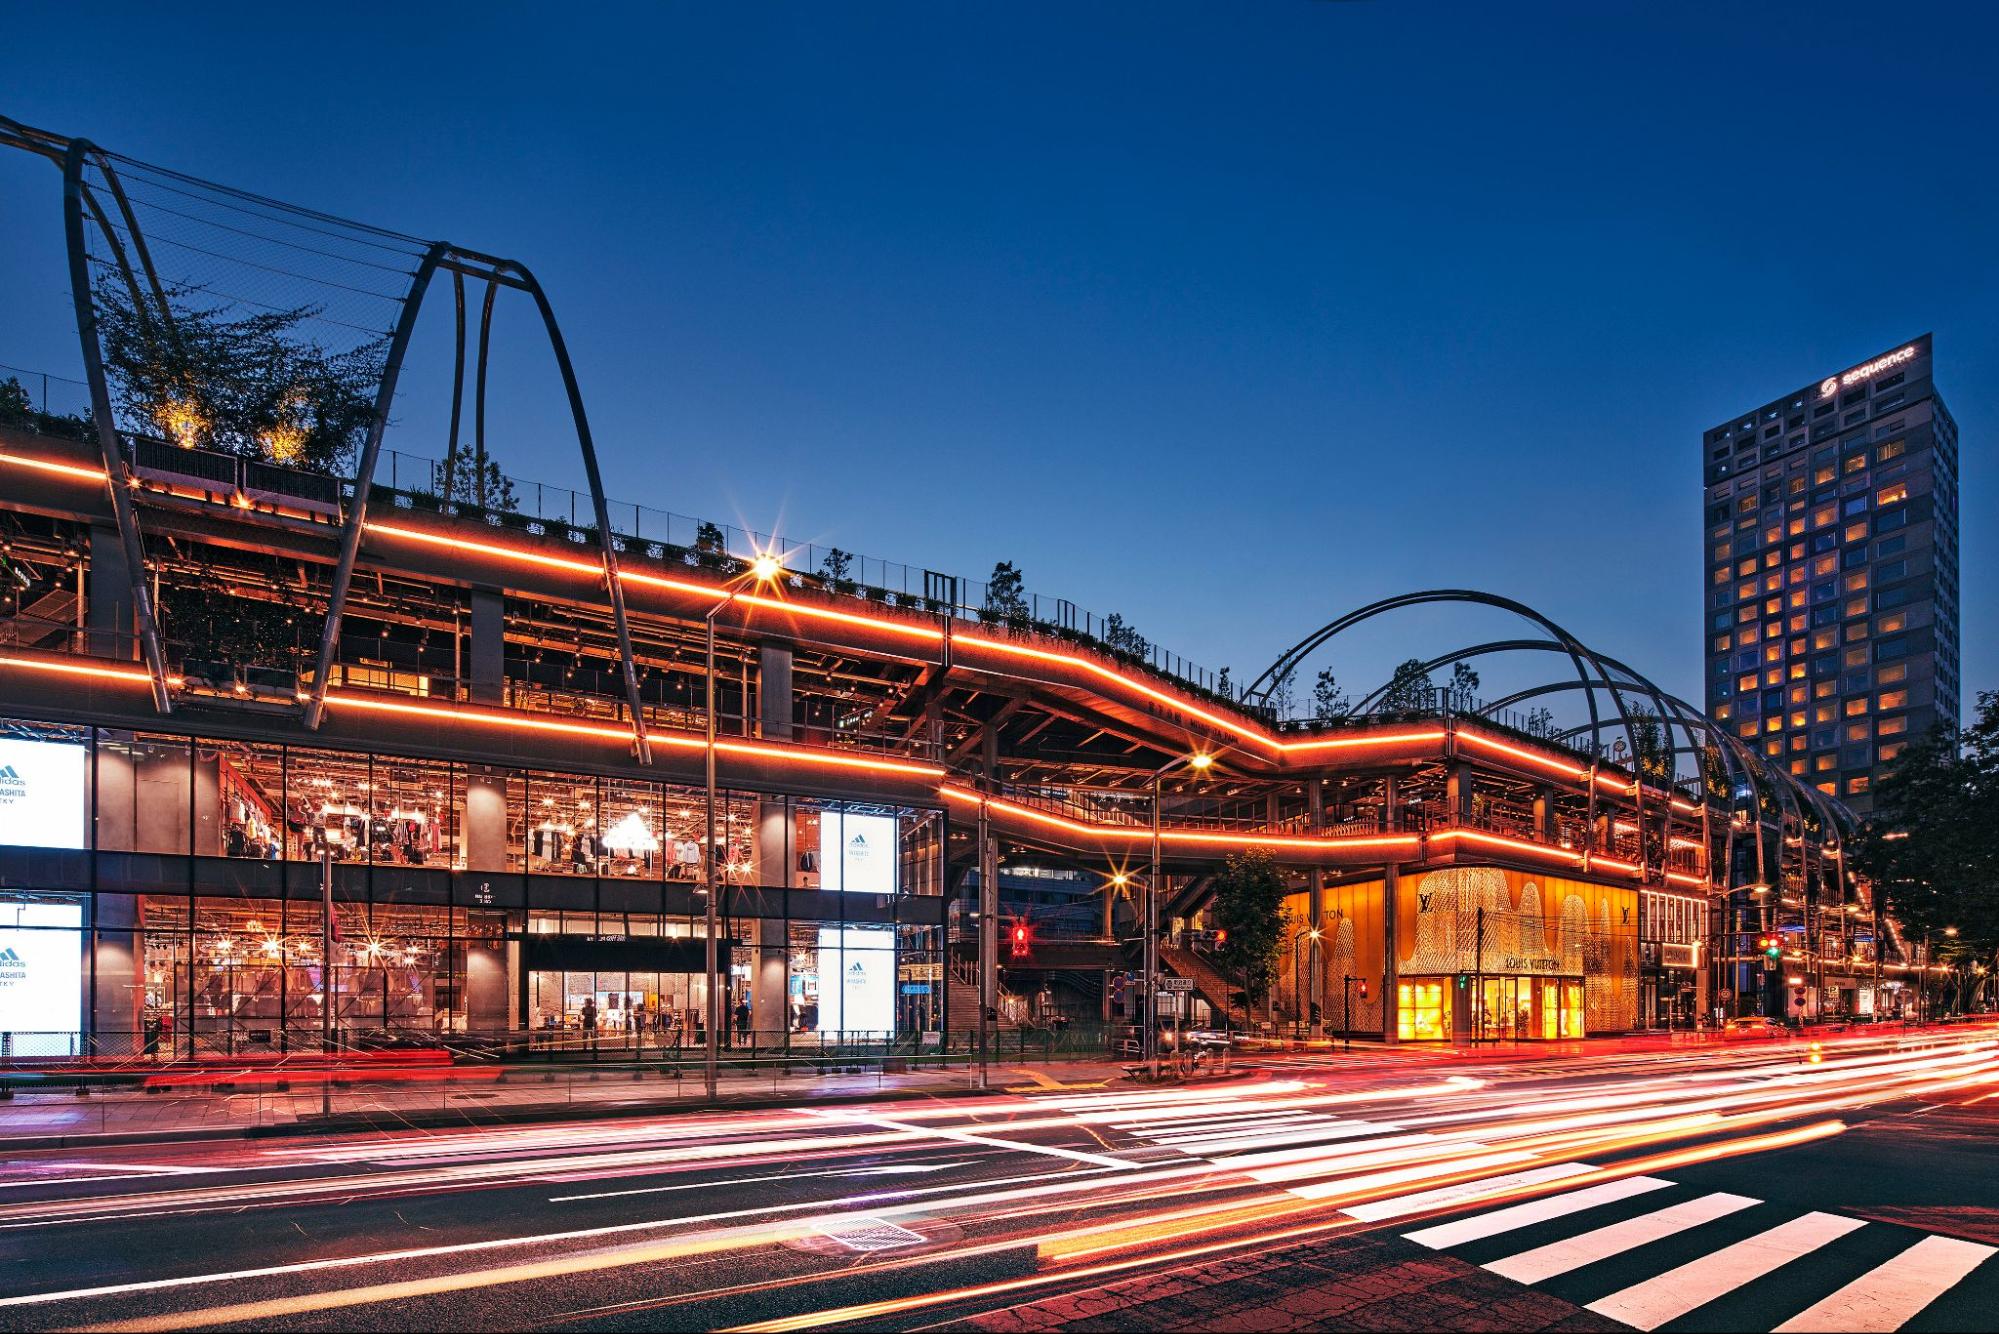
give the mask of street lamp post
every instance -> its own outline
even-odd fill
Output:
[[[717,815],[716,620],[721,612],[735,602],[744,590],[741,586],[729,591],[705,616],[705,808],[704,893],[706,901],[705,964],[706,995],[704,999],[705,1026],[704,1087],[710,1101],[717,1097],[720,1033],[723,1015],[720,993],[718,936],[720,923],[716,836]],[[775,555],[760,554],[752,561],[751,574],[759,584],[768,584],[783,571]]]
[[[1151,864],[1146,884],[1143,909],[1143,937],[1142,960],[1144,996],[1142,1010],[1144,1022],[1142,1045],[1149,1078],[1156,1082],[1159,1077],[1158,1026],[1158,986],[1159,884],[1162,866],[1161,837],[1161,783],[1165,774],[1183,762],[1198,772],[1206,772],[1213,764],[1214,756],[1202,751],[1181,759],[1177,757],[1154,772],[1151,779],[1152,799]]]

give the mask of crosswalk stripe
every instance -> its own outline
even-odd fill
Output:
[[[1745,1209],[1761,1202],[1748,1197],[1718,1192],[1598,1228],[1488,1263],[1485,1269],[1522,1283],[1539,1282]]]
[[[1420,1213],[1445,1206],[1470,1196],[1481,1196],[1564,1179],[1591,1171],[1592,1165],[1581,1162],[1565,1162],[1451,1185],[1348,1207],[1343,1212],[1359,1221],[1374,1222]]]
[[[1441,1249],[1501,1234],[1671,1186],[1670,1180],[1635,1175],[1543,1199],[1535,1200],[1407,1233],[1405,1238],[1432,1249]]]
[[[1864,1334],[1896,1330],[1980,1266],[1996,1249],[1990,1246],[1932,1234],[1778,1326],[1775,1334],[1837,1334],[1842,1331]]]
[[[1814,1211],[1587,1304],[1589,1309],[1647,1332],[1864,1226],[1862,1221]]]

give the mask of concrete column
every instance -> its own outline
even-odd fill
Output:
[[[793,826],[791,798],[764,797],[759,799],[757,811],[757,834],[755,839],[753,877],[754,883],[769,887],[788,887],[793,885],[796,855],[790,847],[789,835]]]
[[[760,1044],[782,1042],[790,1027],[790,1011],[787,988],[788,939],[784,920],[763,919],[758,924],[760,949],[752,964],[751,987],[752,1025]]]
[[[96,657],[136,659],[139,655],[136,633],[136,611],[132,597],[130,568],[117,531],[114,527],[93,525],[90,533],[89,562],[86,585],[87,605],[85,623],[90,633],[90,653]]]
[[[464,840],[467,871],[508,871],[509,857],[507,810],[507,779],[504,771],[477,766],[467,766],[465,779]]]
[[[469,651],[466,665],[470,698],[474,703],[501,706],[505,701],[504,634],[504,596],[497,591],[474,588],[470,595]]]
[[[1447,776],[1447,805],[1457,823],[1468,823],[1473,809],[1473,773],[1470,765],[1460,762],[1453,762],[1450,767]]]
[[[793,653],[791,647],[766,643],[759,648],[759,667],[758,714],[762,735],[767,738],[788,738],[793,735],[794,701],[792,680],[793,672]]]

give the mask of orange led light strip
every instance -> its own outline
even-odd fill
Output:
[[[1314,838],[1248,834],[1230,834],[1163,828],[1158,832],[1162,841],[1224,846],[1255,846],[1310,850],[1396,846],[1414,850],[1420,839],[1415,835],[1341,836]],[[1117,825],[1096,825],[1044,812],[1000,798],[985,798],[973,791],[944,783],[938,790],[945,797],[972,804],[986,803],[987,807],[1072,833],[1095,838],[1121,838],[1136,841],[1151,839],[1151,829]]]
[[[1260,729],[1201,707],[1184,696],[1149,685],[1086,657],[960,632],[953,635],[952,642],[998,653],[1027,657],[1080,670],[1142,696],[1280,756],[1443,741],[1448,733],[1437,728],[1284,741]],[[603,577],[602,564],[495,543],[471,540],[391,523],[369,522],[365,528],[379,535],[451,549],[468,551],[594,578]],[[942,643],[945,634],[937,628],[738,591],[734,599],[749,606],[891,634],[930,643]],[[1464,742],[1578,780],[1587,777],[1588,769],[1461,728],[1456,735]],[[621,569],[621,581],[717,600],[730,596],[728,590],[704,583]],[[0,452],[0,461],[102,482],[104,471]],[[1634,784],[1599,774],[1598,786],[1627,794]],[[1689,810],[1697,808],[1675,799],[1674,805]]]
[[[1557,848],[1469,829],[1453,828],[1440,831],[1430,836],[1432,842],[1467,840],[1473,842],[1551,857],[1577,864],[1581,862],[1581,854],[1572,850]]]
[[[0,463],[8,464],[85,480],[100,484],[104,482],[106,475],[101,467],[89,467],[34,458],[9,452],[0,451]]]
[[[1522,761],[1578,779],[1586,777],[1587,769],[1498,740],[1473,731],[1460,728],[1457,733],[1459,741],[1492,751],[1509,755]]]
[[[1441,729],[1386,733],[1370,733],[1362,736],[1322,738],[1306,741],[1280,741],[1253,727],[1200,708],[1184,698],[1129,678],[1112,668],[1081,657],[963,632],[953,635],[954,645],[968,645],[1081,669],[1100,678],[1115,683],[1232,734],[1282,754],[1305,751],[1381,746],[1407,742],[1442,741],[1446,733]]]
[[[152,677],[143,669],[111,667],[77,662],[61,662],[10,656],[0,656],[0,666],[150,685]],[[166,681],[169,686],[178,687],[184,684],[184,678],[177,676],[167,676]]]
[[[1667,872],[1666,876],[1667,880],[1687,885],[1704,890],[1708,887],[1708,882],[1701,878],[1683,873]]]
[[[633,734],[627,729],[508,713],[419,704],[342,691],[329,692],[328,704],[457,722],[629,742]],[[793,763],[907,775],[928,779],[942,777],[946,771],[938,766],[751,742],[717,739],[716,751]],[[648,738],[671,748],[703,751],[706,739],[678,732],[656,732]]]
[[[602,564],[491,543],[465,540],[397,525],[370,522],[366,526],[370,532],[420,543],[526,562],[547,568],[602,578]],[[942,632],[932,627],[908,624],[745,592],[735,593],[737,603],[818,619],[843,623],[931,642],[942,642]],[[657,588],[718,601],[730,596],[729,590],[705,583],[678,579],[620,568],[620,577],[623,582]]]

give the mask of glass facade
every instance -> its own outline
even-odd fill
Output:
[[[515,1045],[675,1045],[705,1042],[707,802],[702,788],[648,780],[171,734],[0,720],[9,762],[0,787],[0,1029],[15,1054],[229,1054],[315,1050],[329,1036],[347,1045],[484,1035]],[[845,1040],[942,1039],[944,817],[942,811],[733,790],[720,793],[714,815],[716,877],[726,886],[717,945],[726,1041],[760,1047]]]

